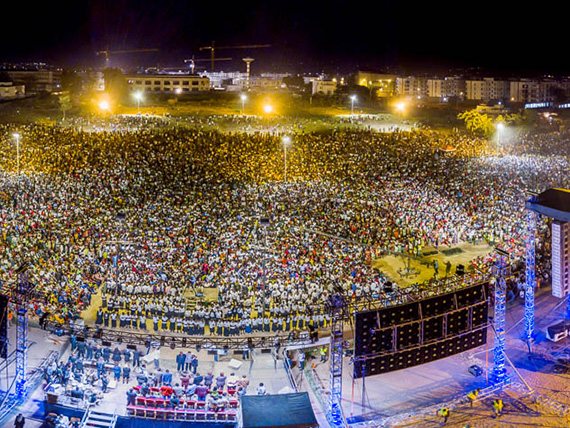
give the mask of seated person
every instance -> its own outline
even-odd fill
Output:
[[[169,406],[175,409],[176,408],[180,406],[180,401],[178,397],[174,396],[172,396],[169,401]]]
[[[148,396],[150,392],[150,389],[147,383],[143,383],[140,390],[141,395],[144,397]]]
[[[173,394],[173,388],[168,385],[164,385],[160,387],[160,391],[164,399],[169,399]]]
[[[197,387],[197,385],[193,384],[189,384],[185,391],[186,395],[189,397],[193,396],[195,394]]]
[[[210,394],[207,398],[206,403],[207,401],[207,409],[211,411],[217,411],[217,402],[216,398],[211,395]]]
[[[223,411],[227,408],[229,404],[229,400],[226,393],[222,393],[218,398],[216,402],[218,411]]]
[[[184,393],[184,388],[180,386],[179,382],[178,384],[177,382],[173,388],[174,393],[177,397],[181,397]]]

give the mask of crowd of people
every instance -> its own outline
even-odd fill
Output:
[[[35,314],[62,322],[78,318],[97,293],[103,301],[93,321],[103,326],[228,336],[256,332],[277,332],[328,326],[330,319],[323,306],[333,290],[342,289],[347,296],[382,296],[387,277],[370,266],[369,259],[387,252],[420,256],[426,247],[451,247],[463,242],[498,244],[513,254],[513,264],[524,257],[525,221],[524,201],[528,190],[541,191],[550,187],[569,187],[569,156],[561,154],[544,154],[545,137],[524,136],[520,146],[513,144],[496,153],[486,140],[456,133],[447,135],[427,130],[385,133],[366,130],[340,129],[291,135],[291,144],[284,146],[281,133],[227,133],[182,127],[140,129],[127,131],[85,132],[71,128],[30,125],[16,129],[21,135],[19,158],[11,140],[15,128],[0,126],[0,139],[7,150],[0,152],[0,281],[12,285],[25,265],[25,279],[45,296],[29,303]],[[187,299],[209,288],[216,289],[217,300]],[[561,147],[568,142],[568,134],[551,135]],[[541,222],[541,233],[546,233],[545,222]],[[488,257],[475,262],[484,265]]]

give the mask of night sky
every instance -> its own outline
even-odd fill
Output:
[[[227,69],[243,68],[240,59],[247,55],[256,58],[254,71],[352,71],[356,68],[381,70],[387,67],[405,72],[442,71],[451,67],[477,67],[487,71],[521,74],[538,72],[558,74],[570,72],[570,62],[565,45],[567,38],[562,5],[554,3],[526,5],[521,2],[480,1],[476,2],[409,2],[390,0],[367,2],[337,0],[321,1],[225,1],[139,0],[65,1],[50,2],[11,2],[2,5],[3,24],[0,28],[0,61],[42,61],[60,65],[97,66],[103,61],[93,53],[109,46],[113,49],[159,48],[158,53],[115,56],[115,66],[180,65],[185,57],[208,58],[208,52],[197,50],[214,39],[217,46],[243,44],[272,44],[270,49],[227,51],[217,51],[217,57],[234,57],[233,64],[219,62],[216,67]]]

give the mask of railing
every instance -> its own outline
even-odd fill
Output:
[[[304,371],[307,382],[314,394],[321,407],[324,414],[328,414],[329,410],[328,399],[328,390],[324,386],[313,368],[306,367]]]
[[[286,372],[290,383],[295,392],[299,392],[299,388],[296,381],[292,371],[292,368],[290,364],[289,359],[285,354],[286,354],[286,352],[284,353],[283,364]]]
[[[290,334],[262,336],[252,334],[232,337],[210,336],[198,336],[181,334],[171,334],[167,335],[153,332],[146,333],[129,330],[98,328],[94,329],[87,326],[72,326],[51,321],[46,324],[46,329],[57,335],[68,335],[73,334],[79,338],[91,338],[118,343],[140,345],[147,347],[155,345],[181,347],[189,347],[205,349],[213,349],[242,350],[246,347],[261,348],[272,348],[276,336],[283,346],[309,344],[310,340],[307,333],[303,333],[297,338],[292,338]]]

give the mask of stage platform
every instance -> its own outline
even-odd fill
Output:
[[[418,273],[414,275],[404,276],[399,273],[408,266],[408,258],[395,255],[387,255],[376,259],[372,261],[372,266],[384,274],[389,279],[404,288],[416,283],[421,283],[431,279],[434,275],[433,262],[437,260],[439,265],[439,278],[446,277],[446,262],[448,261],[452,264],[451,273],[453,275],[458,264],[463,264],[466,268],[470,261],[478,257],[486,255],[494,249],[485,243],[475,245],[468,243],[461,243],[450,247],[442,245],[438,248],[430,247],[426,247],[421,251],[427,254],[419,258],[421,260],[409,260],[409,267]]]

